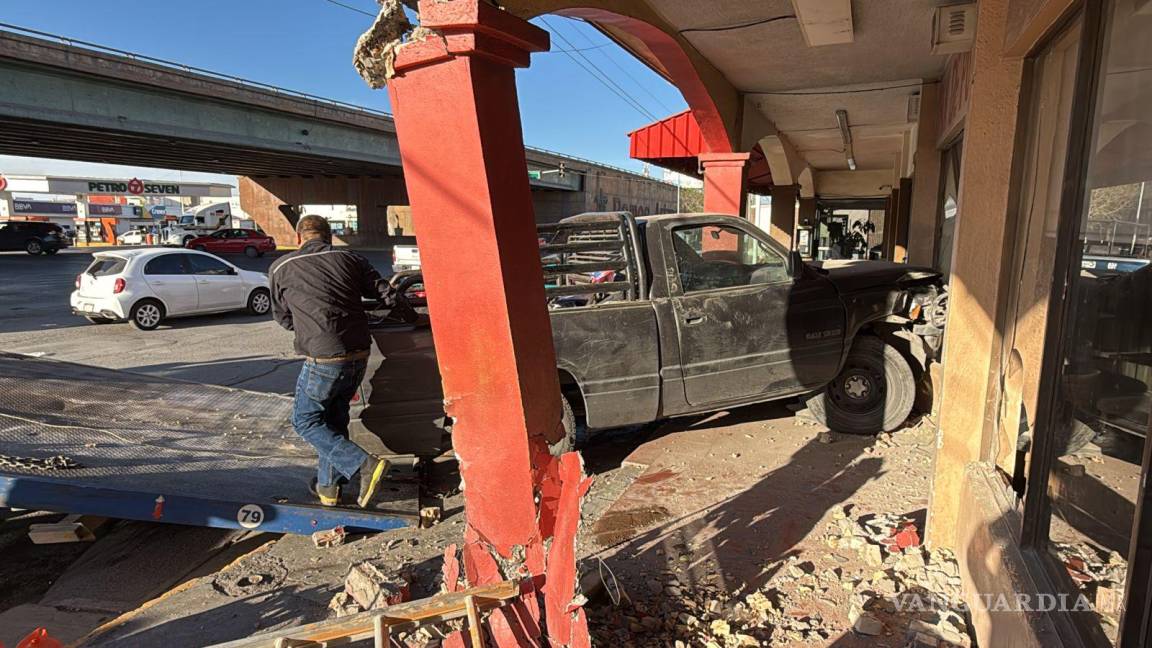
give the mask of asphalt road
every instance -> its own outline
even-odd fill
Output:
[[[256,391],[292,393],[300,364],[292,350],[292,335],[266,317],[251,316],[241,312],[170,320],[153,332],[138,331],[127,324],[93,325],[70,313],[69,298],[76,277],[89,265],[93,249],[69,249],[53,256],[31,256],[22,252],[0,253],[0,351],[36,354],[80,363],[199,382],[239,387]],[[278,254],[252,259],[239,255],[224,255],[227,260],[244,269],[266,272]],[[390,252],[373,251],[364,253],[383,274],[391,271]]]

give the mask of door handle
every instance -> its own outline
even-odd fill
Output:
[[[685,324],[692,325],[702,322],[706,317],[704,313],[700,311],[688,311],[685,313],[684,320]]]

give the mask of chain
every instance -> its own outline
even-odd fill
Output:
[[[46,458],[35,458],[0,455],[0,468],[12,468],[24,470],[43,471],[74,469],[83,467],[72,458],[62,455],[58,455]]]

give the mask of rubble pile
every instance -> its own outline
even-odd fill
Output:
[[[824,645],[851,634],[866,642],[872,637],[894,640],[912,648],[972,648],[967,615],[961,600],[959,567],[951,551],[922,547],[916,522],[909,518],[892,514],[852,516],[851,506],[835,511],[822,539],[829,550],[807,561],[797,554],[765,566],[766,582],[748,593],[732,593],[709,583],[687,587],[672,573],[623,586],[619,605],[596,608],[591,616],[594,645],[734,648],[746,646]]]
[[[767,586],[743,596],[732,596],[714,586],[683,587],[674,575],[666,579],[654,579],[648,582],[649,591],[643,600],[626,600],[607,614],[594,614],[592,628],[594,645],[695,647],[730,648],[825,640],[831,636],[819,613],[810,613],[791,605],[788,594],[775,587]]]
[[[1126,559],[1116,551],[1109,552],[1089,543],[1059,543],[1052,543],[1054,552],[1066,569],[1069,575],[1092,604],[1093,608],[1109,626],[1116,627],[1123,600],[1128,565]]]

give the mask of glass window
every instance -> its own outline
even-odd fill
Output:
[[[124,269],[126,264],[126,260],[114,257],[96,257],[86,271],[86,273],[92,276],[97,277],[120,274]]]
[[[678,228],[673,231],[673,244],[683,293],[749,285],[773,283],[790,280],[786,258],[767,244],[741,229],[729,226],[703,225]]]
[[[183,259],[187,255],[176,253],[158,256],[148,261],[145,266],[144,273],[147,275],[178,275],[187,274]]]
[[[187,257],[193,274],[204,275],[227,275],[231,274],[231,267],[222,261],[206,255],[194,254],[186,255]]]
[[[1138,645],[1120,625],[1136,509],[1142,502],[1141,485],[1147,470],[1143,458],[1152,407],[1152,254],[1152,190],[1152,38],[1152,15],[1138,8],[1140,3],[1112,1],[1105,34],[1084,179],[1084,202],[1078,215],[1078,239],[1070,262],[1072,282],[1067,288],[1060,355],[1049,366],[1059,373],[1049,424],[1035,434],[1045,436],[1052,449],[1046,487],[1052,515],[1047,521],[1047,552],[1068,576],[1065,585],[1082,593],[1094,607],[1095,623],[1083,630],[1098,643],[1115,642],[1123,633],[1126,645]],[[1140,623],[1144,610],[1135,610],[1127,622]],[[1146,582],[1131,594],[1145,595]]]
[[[227,230],[220,230],[222,231],[217,231],[210,234],[209,236],[213,238],[220,239],[227,238]]]

